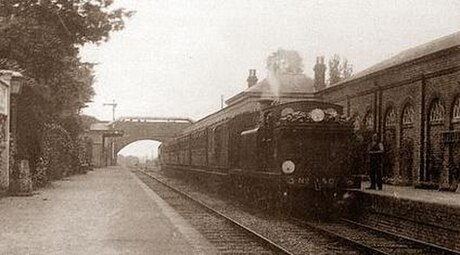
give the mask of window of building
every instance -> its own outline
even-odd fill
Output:
[[[372,111],[368,111],[365,117],[364,122],[364,127],[368,130],[373,130],[374,126],[374,120],[373,116]]]
[[[413,106],[410,104],[409,104],[404,107],[404,108],[402,116],[402,124],[405,126],[410,126],[414,124],[414,116],[415,112]]]
[[[392,127],[396,126],[396,116],[395,109],[392,107],[388,109],[385,118],[385,127]]]
[[[361,117],[358,115],[357,114],[354,118],[353,127],[354,125],[354,130],[357,131],[361,129]]]
[[[460,122],[460,96],[458,97],[457,97],[454,103],[452,115],[452,121],[455,122]]]
[[[444,120],[444,107],[439,99],[434,99],[431,105],[429,119],[431,124],[435,124],[440,123]]]

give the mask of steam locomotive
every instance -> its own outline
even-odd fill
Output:
[[[342,106],[324,102],[311,100],[272,105],[270,101],[260,101],[261,109],[257,111],[238,114],[213,123],[195,123],[176,138],[162,144],[159,149],[159,154],[162,171],[173,171],[176,175],[199,176],[209,182],[215,182],[227,192],[231,192],[249,202],[265,209],[277,209],[290,210],[303,207],[312,209],[331,208],[331,204],[341,199],[345,189],[359,187],[360,183],[358,179],[353,177],[350,170],[351,147],[353,136],[353,127],[351,121],[342,116]]]

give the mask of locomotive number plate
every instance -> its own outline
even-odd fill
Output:
[[[300,184],[306,185],[304,184],[309,184],[309,178],[307,177],[298,177],[297,179],[297,183]]]
[[[299,177],[295,178],[291,178],[288,182],[289,184],[306,185],[315,185],[323,187],[334,187],[336,183],[335,182],[334,178],[317,178],[312,180],[311,181],[309,177]]]

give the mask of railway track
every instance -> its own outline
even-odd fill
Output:
[[[139,171],[133,172],[150,188],[167,202],[180,214],[194,226],[208,240],[212,243],[221,254],[292,254],[292,253],[254,231],[248,228],[231,218],[213,209],[200,201],[197,200],[183,192],[151,176]]]
[[[347,219],[342,219],[336,222],[314,222],[297,219],[279,219],[275,222],[261,219],[247,221],[236,216],[228,216],[227,207],[224,202],[220,203],[197,200],[195,195],[188,195],[189,191],[182,185],[171,184],[163,177],[141,172],[135,172],[137,176],[182,214],[181,210],[187,211],[188,203],[184,203],[182,208],[181,203],[169,201],[167,193],[163,193],[168,199],[165,199],[161,193],[166,189],[172,190],[184,200],[192,201],[211,214],[225,222],[233,228],[226,230],[217,229],[216,231],[207,229],[204,233],[199,228],[197,229],[223,253],[306,254],[440,254],[460,254],[454,251],[441,247],[376,229]],[[234,233],[244,232],[244,234],[231,234],[231,238],[223,238],[220,234],[227,233]],[[260,228],[264,225],[270,225],[270,230]],[[230,250],[236,247],[240,248],[240,251]],[[158,188],[160,183],[163,188]],[[207,205],[212,204],[212,208]],[[326,238],[319,237],[326,236]]]
[[[295,220],[299,224],[308,227],[316,229],[334,238],[337,238],[345,241],[369,254],[383,254],[387,255],[396,254],[460,254],[459,252],[425,242],[413,239],[378,229],[347,219],[342,219],[337,222],[327,222],[317,223],[296,219]]]

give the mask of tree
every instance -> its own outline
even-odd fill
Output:
[[[109,10],[113,0],[1,0],[0,7],[0,19],[2,24],[0,28],[0,69],[4,66],[22,71],[25,76],[29,77],[33,81],[28,85],[39,86],[43,97],[52,105],[49,109],[59,114],[59,111],[68,111],[62,106],[78,108],[89,101],[92,95],[92,66],[86,63],[82,63],[78,56],[79,48],[86,43],[100,43],[108,40],[110,32],[122,29],[124,25],[124,18],[129,17],[133,13],[121,9]],[[86,80],[81,79],[82,72]]]
[[[328,65],[329,69],[329,84],[330,86],[350,77],[352,77],[351,76],[353,72],[353,68],[346,58],[341,58],[339,55],[335,54],[329,59]]]
[[[50,148],[59,148],[47,145],[57,143],[48,139],[59,139],[68,143],[75,142],[83,129],[78,113],[81,108],[90,101],[94,93],[92,86],[94,81],[93,64],[82,62],[79,56],[79,51],[82,46],[89,43],[99,44],[108,40],[111,32],[123,29],[125,19],[131,16],[134,12],[111,8],[113,0],[0,0],[0,69],[8,69],[21,72],[27,79],[23,92],[19,98],[18,107],[18,155],[22,158],[29,159],[33,173],[36,164],[43,165],[42,156],[51,153],[64,153],[60,151],[44,151]],[[46,129],[51,126],[61,131],[51,136]],[[67,144],[70,148],[75,146]]]
[[[302,59],[297,51],[291,50],[278,49],[278,50],[270,55],[267,59],[267,68],[270,72],[284,74],[298,74],[303,73],[303,68]]]
[[[297,51],[289,50],[279,49],[270,55],[267,59],[267,68],[269,72],[267,79],[270,86],[270,90],[274,95],[276,99],[274,100],[278,100],[280,95],[281,81],[281,75],[286,74],[299,74],[303,73],[303,68],[302,59]]]

